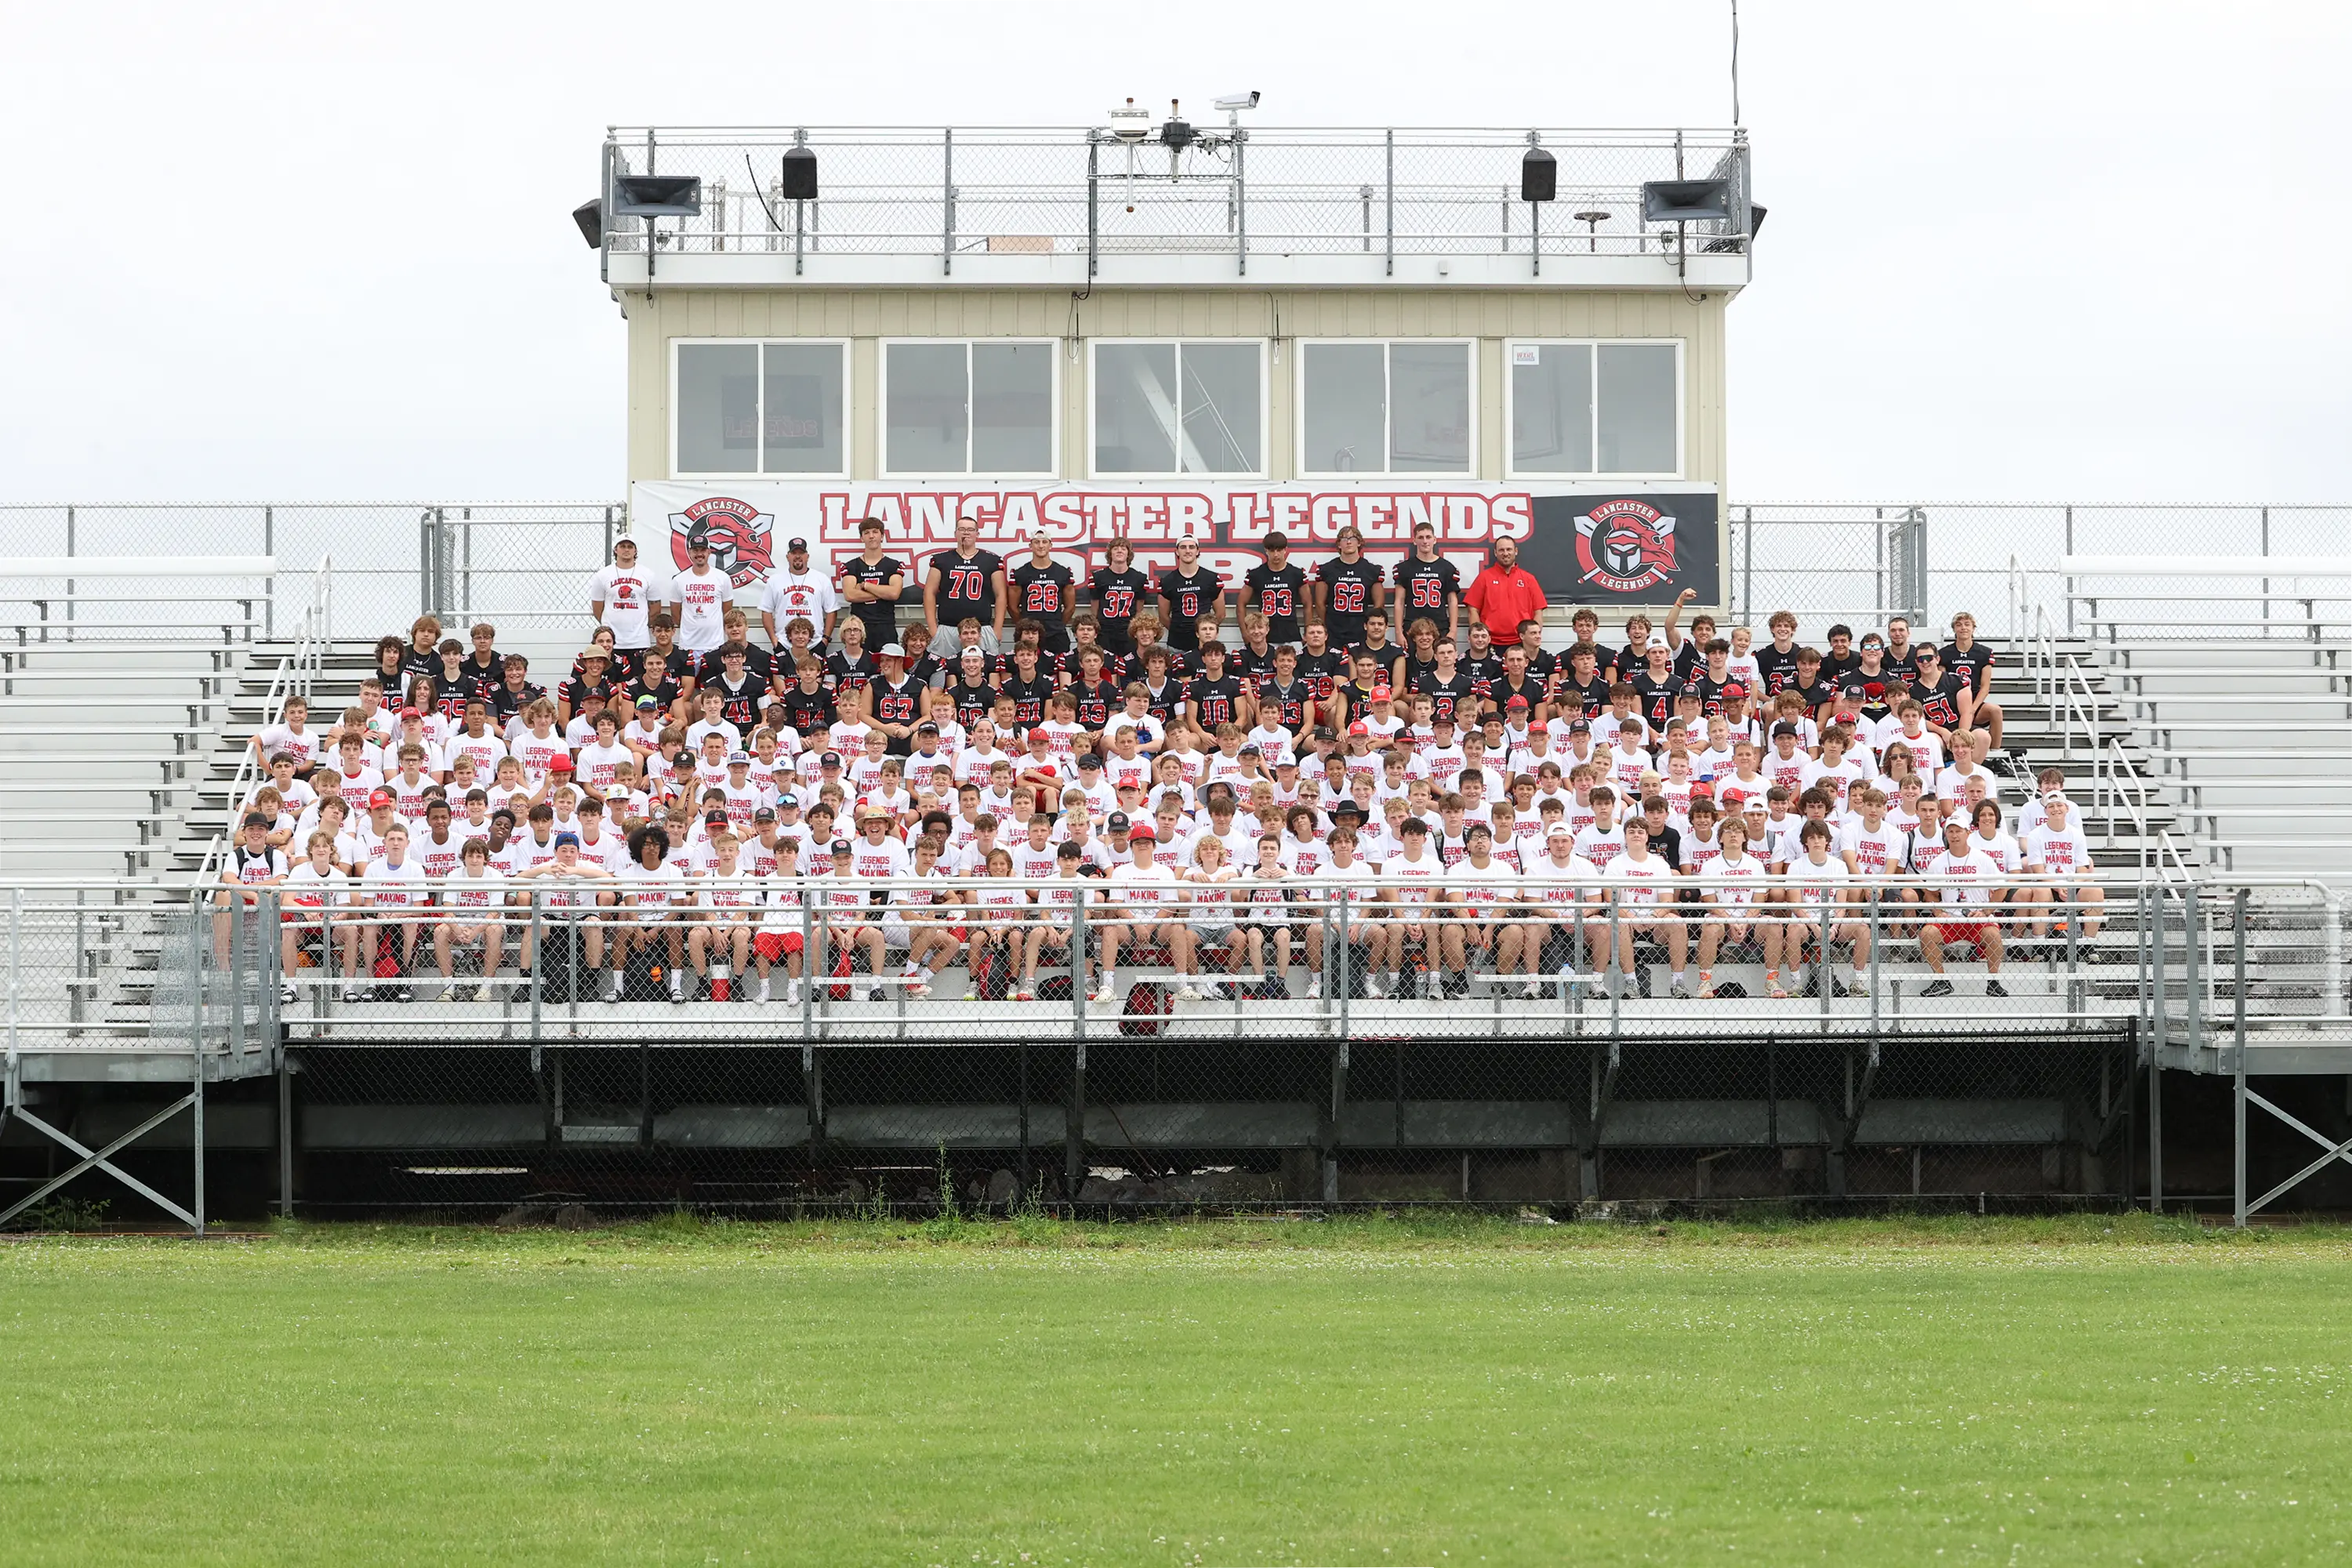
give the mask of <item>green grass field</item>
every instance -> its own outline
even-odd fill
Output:
[[[2231,1237],[2140,1218],[1632,1228],[1444,1221],[705,1226],[687,1219],[580,1234],[303,1226],[242,1240],[16,1239],[0,1252],[0,1561],[335,1561],[920,1563],[1529,1563],[1724,1561],[2154,1563],[2352,1561],[2352,1232],[2318,1228]]]

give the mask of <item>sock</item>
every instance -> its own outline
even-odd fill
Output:
[[[1677,985],[1686,984],[1686,973],[1682,970],[1672,971],[1671,980],[1673,984]]]

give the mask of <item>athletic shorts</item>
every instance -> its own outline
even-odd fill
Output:
[[[1237,928],[1234,922],[1213,924],[1192,922],[1191,929],[1197,942],[1203,945],[1222,947],[1232,940]]]
[[[1985,945],[1989,923],[1981,921],[1937,921],[1933,923],[1943,943],[1966,943],[1981,948]]]
[[[793,931],[761,931],[755,933],[753,939],[754,951],[760,958],[773,963],[786,955],[798,954],[803,950],[803,933]]]

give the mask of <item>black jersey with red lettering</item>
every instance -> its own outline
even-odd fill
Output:
[[[746,730],[759,721],[761,712],[768,701],[771,689],[767,679],[746,671],[740,684],[730,686],[722,676],[705,683],[701,689],[717,691],[721,695],[720,715],[726,721]]]
[[[1341,653],[1328,647],[1322,654],[1301,654],[1296,671],[1297,679],[1310,687],[1318,702],[1327,701],[1348,671],[1347,659]]]
[[[838,720],[839,706],[832,692],[821,686],[813,693],[796,683],[777,696],[777,702],[782,708],[787,724],[803,737],[822,733]]]
[[[1943,671],[1931,685],[1923,679],[1912,683],[1910,695],[1921,704],[1925,722],[1949,730],[1959,723],[1958,699],[1965,687],[1959,677],[1948,671]]]
[[[1418,689],[1417,683],[1423,676],[1435,673],[1436,661],[1433,657],[1425,660],[1409,650],[1402,658],[1402,670],[1394,682],[1400,694]]]
[[[1267,618],[1270,643],[1298,642],[1300,635],[1300,619],[1308,600],[1305,570],[1293,562],[1278,568],[1262,562],[1244,574],[1242,598],[1244,606],[1256,609]]]
[[[1633,675],[1628,683],[1635,689],[1639,699],[1639,710],[1653,729],[1662,732],[1665,724],[1674,715],[1674,700],[1683,688],[1683,682],[1670,673],[1662,678],[1653,677],[1647,670]]]
[[[1345,647],[1362,638],[1367,615],[1382,607],[1383,567],[1364,556],[1350,563],[1334,556],[1318,564],[1313,576],[1323,585],[1326,600],[1324,617],[1333,645]]]
[[[1682,679],[1682,689],[1686,691],[1695,691],[1700,696],[1702,715],[1710,716],[1720,714],[1723,710],[1722,691],[1724,687],[1731,683],[1728,678],[1719,680],[1701,670]]]
[[[1805,704],[1809,714],[1817,714],[1822,708],[1833,702],[1837,695],[1835,688],[1824,679],[1818,679],[1809,686],[1792,680],[1784,689],[1796,691]]]
[[[1556,673],[1552,685],[1553,700],[1570,719],[1580,716],[1589,720],[1597,719],[1610,705],[1610,682],[1597,671],[1590,681],[1579,683],[1570,670],[1563,668]]]
[[[837,700],[845,700],[878,676],[878,667],[871,652],[860,651],[854,660],[844,652],[836,652],[826,657],[827,683],[835,692]]]
[[[1381,680],[1393,682],[1396,664],[1406,655],[1403,646],[1392,640],[1389,640],[1377,647],[1364,643],[1354,645],[1349,650],[1349,661],[1368,656],[1375,660]]]
[[[1045,623],[1049,637],[1067,616],[1073,604],[1073,576],[1068,567],[1055,561],[1040,567],[1030,558],[1008,569],[1007,575],[1013,588],[1013,606],[1021,617],[1034,617]]]
[[[1070,689],[1076,700],[1076,722],[1084,730],[1096,731],[1102,729],[1111,712],[1118,710],[1122,703],[1121,689],[1115,682],[1106,680],[1090,685],[1083,681],[1075,682]]]
[[[773,656],[767,647],[755,644],[745,644],[745,671],[774,684],[775,679]],[[699,684],[709,684],[720,679],[724,672],[723,649],[709,649],[693,655],[695,677]]]
[[[1144,573],[1131,566],[1117,573],[1106,566],[1096,569],[1087,582],[1100,630],[1101,641],[1107,648],[1123,652],[1132,645],[1129,626],[1150,585]]]
[[[1241,682],[1244,690],[1254,692],[1259,685],[1272,679],[1275,670],[1274,644],[1270,641],[1264,650],[1254,650],[1245,644],[1228,658],[1227,671]]]
[[[1493,687],[1505,678],[1507,668],[1500,654],[1491,648],[1486,655],[1464,655],[1459,661],[1460,668],[1483,689],[1482,694],[1490,693]]]
[[[1045,721],[1046,704],[1057,689],[1051,678],[1040,670],[1025,679],[1016,670],[1000,682],[998,695],[1010,697],[1013,700],[1015,722],[1025,730]]]
[[[1979,640],[1964,650],[1956,643],[1946,645],[1939,652],[1944,669],[1958,678],[1962,684],[1979,696],[1987,689],[1990,673],[1994,665],[1993,651]]]
[[[434,711],[453,721],[462,721],[468,695],[463,675],[456,679],[436,685],[434,705]],[[598,689],[609,699],[617,689],[609,680],[598,683]],[[575,682],[566,682],[567,687],[579,684]]]
[[[1453,719],[1459,724],[1475,711],[1478,700],[1471,680],[1457,668],[1452,677],[1443,677],[1433,668],[1413,678],[1409,689],[1430,696],[1433,700],[1432,720]]]
[[[663,673],[655,673],[649,682],[645,673],[634,678],[621,688],[617,698],[623,712],[634,715],[641,697],[650,696],[655,699],[658,710],[665,713],[669,711],[681,694],[678,683]]]
[[[1307,704],[1317,697],[1311,683],[1305,679],[1295,679],[1286,686],[1271,678],[1258,685],[1255,697],[1261,718],[1271,716],[1276,723],[1295,732],[1304,726]]]
[[[990,716],[992,711],[996,691],[987,680],[967,683],[959,677],[949,682],[946,689],[954,706],[956,721],[968,729],[980,719]]]
[[[1146,697],[1146,712],[1163,731],[1173,717],[1176,705],[1185,699],[1185,685],[1172,679],[1164,680],[1155,688],[1148,680],[1144,682]]]
[[[502,727],[533,702],[548,696],[546,688],[525,680],[520,691],[510,689],[503,680],[491,695],[490,704],[493,716]]]
[[[869,710],[876,722],[910,726],[919,721],[923,688],[912,679],[903,678],[895,685],[886,678],[877,677],[868,685]],[[894,747],[903,755],[905,742],[902,738],[893,737]]]
[[[1511,700],[1516,698],[1525,698],[1531,715],[1548,698],[1548,686],[1531,676],[1524,678],[1516,684],[1507,673],[1488,687],[1486,696],[1498,707],[1507,710]]]
[[[1395,582],[1402,590],[1402,612],[1405,624],[1399,631],[1409,630],[1412,619],[1426,617],[1435,621],[1441,631],[1447,630],[1448,604],[1460,594],[1460,572],[1454,563],[1442,557],[1428,562],[1410,555],[1395,570]]]
[[[1242,681],[1234,676],[1225,675],[1213,679],[1202,675],[1191,680],[1186,689],[1186,698],[1192,719],[1197,725],[1213,731],[1217,726],[1238,722],[1239,702],[1244,690]]]
[[[1198,566],[1189,576],[1170,566],[1160,573],[1155,585],[1166,606],[1168,621],[1164,637],[1171,647],[1189,650],[1198,647],[1197,621],[1208,614],[1211,604],[1223,588],[1222,576],[1204,566]]]
[[[941,574],[936,598],[940,626],[955,626],[967,617],[978,619],[983,626],[992,624],[998,573],[1002,570],[1002,559],[995,552],[978,548],[968,557],[952,549],[931,556],[929,569]]]
[[[1785,652],[1769,643],[1753,649],[1766,696],[1774,696],[1797,680],[1796,647],[1793,643]]]

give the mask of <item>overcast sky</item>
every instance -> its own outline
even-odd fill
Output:
[[[213,6],[5,1],[9,76],[0,111],[20,166],[0,268],[0,500],[603,499],[623,489],[623,325],[566,214],[593,191],[606,123],[1089,125],[1113,102],[1261,89],[1260,125],[1718,126],[1730,121],[1727,0],[1102,5],[441,4],[368,8],[242,0]],[[2340,500],[2351,404],[2342,108],[2352,8],[2334,4],[1985,3],[1967,6],[1751,0],[1742,6],[1742,107],[1769,217],[1751,288],[1731,308],[1730,500]]]

